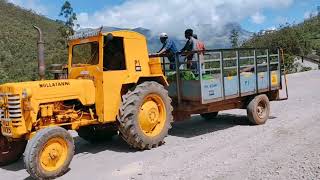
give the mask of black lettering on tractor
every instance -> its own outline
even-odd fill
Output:
[[[61,86],[70,86],[70,82],[55,82],[51,83],[45,83],[39,84],[40,89],[41,88],[46,88],[54,87],[58,86],[56,87]]]

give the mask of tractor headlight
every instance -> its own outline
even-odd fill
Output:
[[[1,96],[0,99],[0,109],[4,104],[5,103],[3,98]]]
[[[22,93],[22,97],[23,99],[27,99],[31,98],[32,94],[31,90],[27,88],[23,90]]]

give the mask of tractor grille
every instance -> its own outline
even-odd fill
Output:
[[[21,118],[22,116],[21,103],[20,96],[17,94],[0,94],[0,98],[1,97],[4,99],[5,105],[0,111],[0,118],[9,119],[14,119]]]
[[[0,109],[0,119],[3,119],[4,117],[4,110],[2,109]]]

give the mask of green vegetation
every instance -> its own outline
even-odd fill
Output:
[[[304,21],[305,22],[295,25],[287,24],[280,26],[279,30],[275,31],[271,31],[267,32],[254,34],[252,38],[243,44],[243,47],[259,47],[268,48],[275,52],[278,47],[284,48],[286,63],[285,62],[286,69],[290,72],[294,72],[294,68],[293,61],[296,56],[306,56],[312,52],[312,50],[316,50],[319,56],[320,54],[320,16],[316,16]]]
[[[196,76],[194,74],[191,70],[184,70],[186,71],[181,71],[180,74],[181,79],[184,80],[197,80]],[[170,72],[169,73],[168,71],[167,76],[169,82],[176,81],[176,72],[174,71]]]
[[[0,84],[6,82],[35,80],[38,78],[37,59],[37,32],[33,29],[32,25],[36,25],[41,28],[44,34],[45,46],[45,59],[47,65],[55,63],[67,63],[67,52],[64,38],[63,38],[58,30],[62,26],[62,22],[54,21],[43,16],[38,15],[30,10],[24,10],[12,4],[7,3],[5,0],[0,0],[0,74]]]

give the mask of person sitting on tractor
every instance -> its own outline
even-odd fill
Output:
[[[193,37],[193,30],[191,29],[187,29],[185,32],[185,37],[187,40],[186,44],[185,45],[185,46],[179,51],[183,53],[184,52],[190,52],[196,50],[195,47],[195,39]],[[193,53],[189,53],[191,54],[186,54],[187,66],[188,70],[189,68],[193,69],[196,69],[196,64],[195,66],[192,62],[194,56]]]
[[[174,42],[170,39],[168,37],[167,33],[161,33],[160,36],[160,41],[163,45],[161,49],[158,52],[158,54],[166,54],[168,59],[170,63],[170,70],[174,70],[176,69],[175,64],[176,54],[178,51]]]

